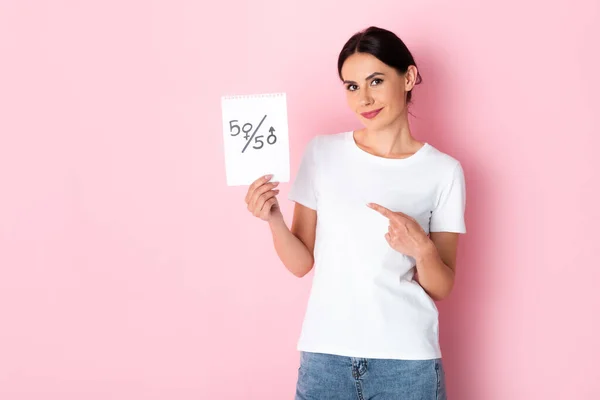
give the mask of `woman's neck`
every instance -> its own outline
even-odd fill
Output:
[[[409,123],[407,118],[399,118],[397,121],[379,130],[374,130],[366,128],[356,132],[355,140],[359,146],[368,152],[381,157],[392,158],[404,158],[413,154],[421,148],[423,144],[412,137],[411,133]]]

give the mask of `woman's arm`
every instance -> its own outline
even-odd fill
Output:
[[[419,283],[432,298],[437,301],[444,299],[450,294],[454,284],[456,265],[456,258],[459,234],[451,232],[430,232],[430,242],[423,247],[416,258],[416,265]]]
[[[272,233],[274,246],[279,257],[288,270],[298,277],[302,277],[308,273],[313,267],[314,263],[314,257],[313,253],[315,240],[317,215],[316,211],[295,202],[292,229],[288,228],[283,218],[280,213],[276,217],[269,219],[269,225]]]
[[[371,203],[367,205],[389,219],[390,223],[385,237],[391,247],[402,253],[413,257],[416,261],[416,266],[419,283],[434,300],[442,300],[450,294],[454,283],[456,256],[458,241],[458,233],[450,232],[432,232],[428,235],[414,218],[400,212],[394,212],[378,204]]]
[[[316,211],[296,202],[291,231],[287,226],[281,212],[277,198],[278,190],[274,188],[278,186],[278,182],[269,182],[273,175],[266,175],[254,181],[249,187],[245,200],[248,210],[256,217],[268,222],[271,230],[275,249],[279,257],[289,271],[299,277],[306,275],[312,268],[314,263],[313,252],[315,240],[317,215]]]

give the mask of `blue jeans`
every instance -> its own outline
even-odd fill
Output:
[[[441,359],[419,360],[373,359],[348,357],[328,354],[305,352],[300,352],[300,362],[295,400],[414,400],[446,400],[445,377]]]

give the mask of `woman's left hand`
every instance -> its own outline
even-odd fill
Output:
[[[417,259],[426,251],[430,248],[431,242],[428,236],[418,222],[413,218],[401,212],[394,212],[378,204],[373,203],[369,203],[368,206],[381,214],[385,217],[389,219],[389,224],[388,231],[385,235],[386,240],[393,249],[399,252]]]

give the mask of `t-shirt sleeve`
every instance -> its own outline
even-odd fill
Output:
[[[301,162],[294,181],[288,195],[288,199],[301,204],[316,211],[317,205],[317,199],[315,187],[316,162],[317,154],[316,155],[318,137],[315,137],[310,140],[305,149],[302,157]]]
[[[466,192],[464,172],[460,162],[455,167],[449,181],[445,182],[439,195],[437,203],[432,212],[430,223],[430,232],[447,232],[466,233],[466,228],[464,216],[466,201]]]

